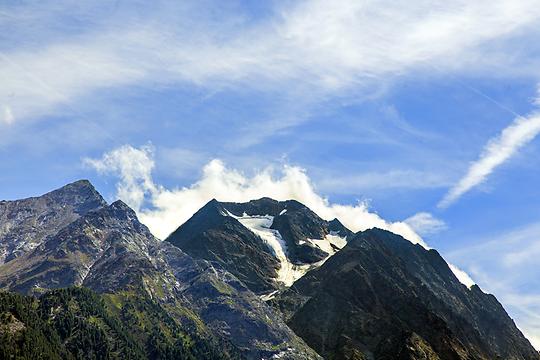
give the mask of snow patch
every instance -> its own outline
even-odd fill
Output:
[[[328,254],[326,258],[314,264],[318,267],[322,265],[323,263],[340,250],[347,244],[346,237],[341,237],[336,233],[332,233],[326,235],[324,239],[307,239],[308,242],[313,246],[317,247]]]
[[[275,290],[268,294],[262,295],[260,296],[261,300],[266,301],[273,299],[278,292],[278,290]]]
[[[331,256],[346,245],[346,237],[340,237],[337,232],[333,232],[325,236],[325,239],[306,239],[306,241],[300,240],[299,245],[307,244],[308,243],[319,248],[329,254],[327,257],[315,263],[298,265],[293,263],[289,260],[286,242],[278,231],[270,228],[275,217],[268,215],[261,216],[257,215],[248,215],[245,213],[241,216],[237,216],[227,211],[227,215],[236,219],[244,226],[262,239],[269,247],[280,263],[280,267],[278,271],[277,281],[288,287],[311,270],[320,266]],[[270,300],[275,296],[276,292],[261,296],[262,300]]]
[[[330,242],[325,239],[308,239],[309,243],[327,253],[332,256],[335,252],[335,250],[332,246]]]
[[[228,215],[238,220],[241,224],[260,237],[270,248],[280,263],[280,267],[278,271],[277,281],[282,283],[288,287],[310,270],[313,266],[312,264],[298,265],[291,263],[287,255],[287,246],[278,230],[270,229],[273,222],[274,217],[269,215],[261,216],[251,216],[244,213],[243,215],[239,217],[234,215],[229,212]]]
[[[286,213],[287,211],[287,209],[283,209],[279,214],[279,216],[280,216]]]
[[[347,243],[347,241],[346,237],[343,237],[339,236],[339,232],[330,232],[330,234],[326,235],[325,240],[326,240],[336,247],[341,250]]]

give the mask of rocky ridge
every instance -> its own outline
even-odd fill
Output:
[[[278,314],[217,263],[194,259],[168,243],[159,241],[138,220],[135,213],[121,201],[88,212],[54,234],[47,237],[31,251],[0,266],[0,288],[26,294],[42,295],[53,289],[60,289],[72,286],[84,286],[106,296],[113,296],[123,304],[132,298],[149,299],[155,302],[189,333],[202,335],[210,342],[231,344],[232,349],[248,359],[268,358],[280,354],[292,359],[311,359],[319,356],[287,327]]]
[[[274,294],[279,290],[287,287],[310,270],[319,266],[346,244],[347,238],[353,234],[336,219],[329,221],[323,220],[306,206],[294,200],[280,202],[269,198],[263,198],[245,203],[220,202],[212,200],[202,208],[190,219],[169,236],[166,240],[194,257],[217,262],[245,283],[252,291],[263,295]]]
[[[103,198],[87,180],[80,180],[41,196],[12,201],[0,201],[0,264],[7,262],[17,257],[22,256],[41,244],[46,237],[54,234],[67,225],[88,212],[107,205]]]

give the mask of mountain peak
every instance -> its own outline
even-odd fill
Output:
[[[61,229],[77,219],[91,211],[106,207],[107,203],[88,180],[79,180],[40,196],[17,200],[0,202],[0,218],[3,222],[0,226],[0,264],[11,260],[27,253],[40,245],[47,236],[56,234]]]
[[[87,179],[80,179],[66,185],[67,186],[73,186],[86,187],[90,187],[94,188],[93,184]]]
[[[329,222],[322,219],[307,207],[296,200],[279,201],[266,197],[241,203],[210,201],[167,238],[168,241],[195,257],[220,263],[229,271],[242,280],[255,292],[267,294],[283,286],[288,286],[296,279],[320,264],[344,245],[348,236],[353,234],[342,225],[331,227]]]
[[[110,208],[125,211],[134,212],[134,210],[121,200],[117,200],[114,202],[109,206]]]
[[[433,357],[420,357],[424,359],[462,359],[466,358],[485,359],[538,359],[538,355],[516,327],[494,296],[484,295],[478,287],[473,287],[471,292],[459,283],[444,260],[438,253],[413,244],[400,236],[385,230],[373,228],[354,235],[347,245],[315,271],[310,272],[296,282],[283,293],[277,296],[275,301],[285,314],[289,326],[305,339],[307,343],[324,357],[347,358],[354,349],[376,359],[421,358],[417,357],[402,357],[404,347],[413,350],[415,343],[422,352],[429,348],[439,356]]]
[[[89,180],[85,179],[81,179],[74,181],[63,186],[48,193],[62,192],[69,191],[74,191],[78,190],[81,191],[85,189],[97,192],[97,191],[93,185]]]
[[[350,230],[340,221],[336,218],[335,218],[329,222],[328,225],[330,232],[344,236],[348,238],[353,237],[351,236],[355,233]]]
[[[225,210],[222,203],[214,198],[209,201],[196,212],[192,217],[197,218],[208,217],[214,219],[217,217],[221,217],[225,214]]]
[[[274,203],[278,202],[278,201],[272,198],[266,196],[258,199],[252,200],[249,202],[270,202]]]
[[[58,189],[52,191],[44,195],[43,196],[63,205],[73,206],[76,212],[81,215],[96,208],[107,206],[107,202],[103,198],[99,192],[95,188],[90,181],[83,179],[68,184]]]

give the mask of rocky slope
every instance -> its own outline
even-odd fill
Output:
[[[245,203],[229,203],[212,200],[169,236],[166,240],[194,257],[218,262],[247,285],[250,289],[259,294],[273,294],[277,290],[287,287],[310,270],[317,267],[346,244],[347,237],[353,234],[337,220],[327,221],[322,219],[304,205],[296,201],[286,201],[280,202],[267,198],[263,198]]]
[[[41,244],[44,238],[57,232],[62,228],[88,212],[107,205],[101,196],[87,180],[80,180],[39,197],[35,197],[12,201],[0,201],[0,264],[25,254]]]
[[[277,355],[292,359],[310,359],[319,357],[309,347],[286,326],[277,313],[243,285],[239,280],[216,264],[201,260],[195,260],[170,244],[160,242],[138,221],[135,213],[120,200],[112,204],[87,213],[43,240],[41,244],[25,255],[16,258],[0,266],[0,287],[20,293],[42,295],[50,290],[79,285],[89,288],[113,300],[122,311],[147,301],[153,301],[181,328],[190,336],[203,338],[209,344],[218,343],[225,353],[237,353],[249,359],[269,358]],[[227,342],[231,350],[227,352]]]
[[[151,234],[145,226],[139,223],[134,212],[127,207],[123,202],[118,201],[113,204],[88,213],[63,228],[56,234],[48,237],[43,243],[30,252],[11,261],[0,267],[0,287],[26,294],[38,294],[42,291],[57,288],[62,288],[77,285],[82,285],[88,274],[95,270],[94,265],[105,256],[115,249],[121,247],[138,256],[143,256],[148,253],[149,247],[160,243]]]
[[[304,276],[275,300],[275,304],[282,310],[290,327],[324,357],[334,359],[538,359],[539,355],[514,324],[495,297],[484,293],[475,285],[470,289],[461,284],[452,273],[447,264],[435,250],[427,250],[387,231],[372,229],[355,235],[342,250],[332,257],[322,266]]]

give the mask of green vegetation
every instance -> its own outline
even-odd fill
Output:
[[[184,359],[188,360],[203,359],[237,359],[230,345],[222,344],[215,340],[189,333],[158,304],[150,299],[135,292],[126,291],[114,294],[99,295],[86,288],[75,287],[48,292],[38,299],[7,292],[0,292],[0,359]]]
[[[225,295],[229,295],[233,294],[233,290],[229,285],[224,282],[217,281],[217,280],[213,278],[209,281],[212,285],[220,294]]]

